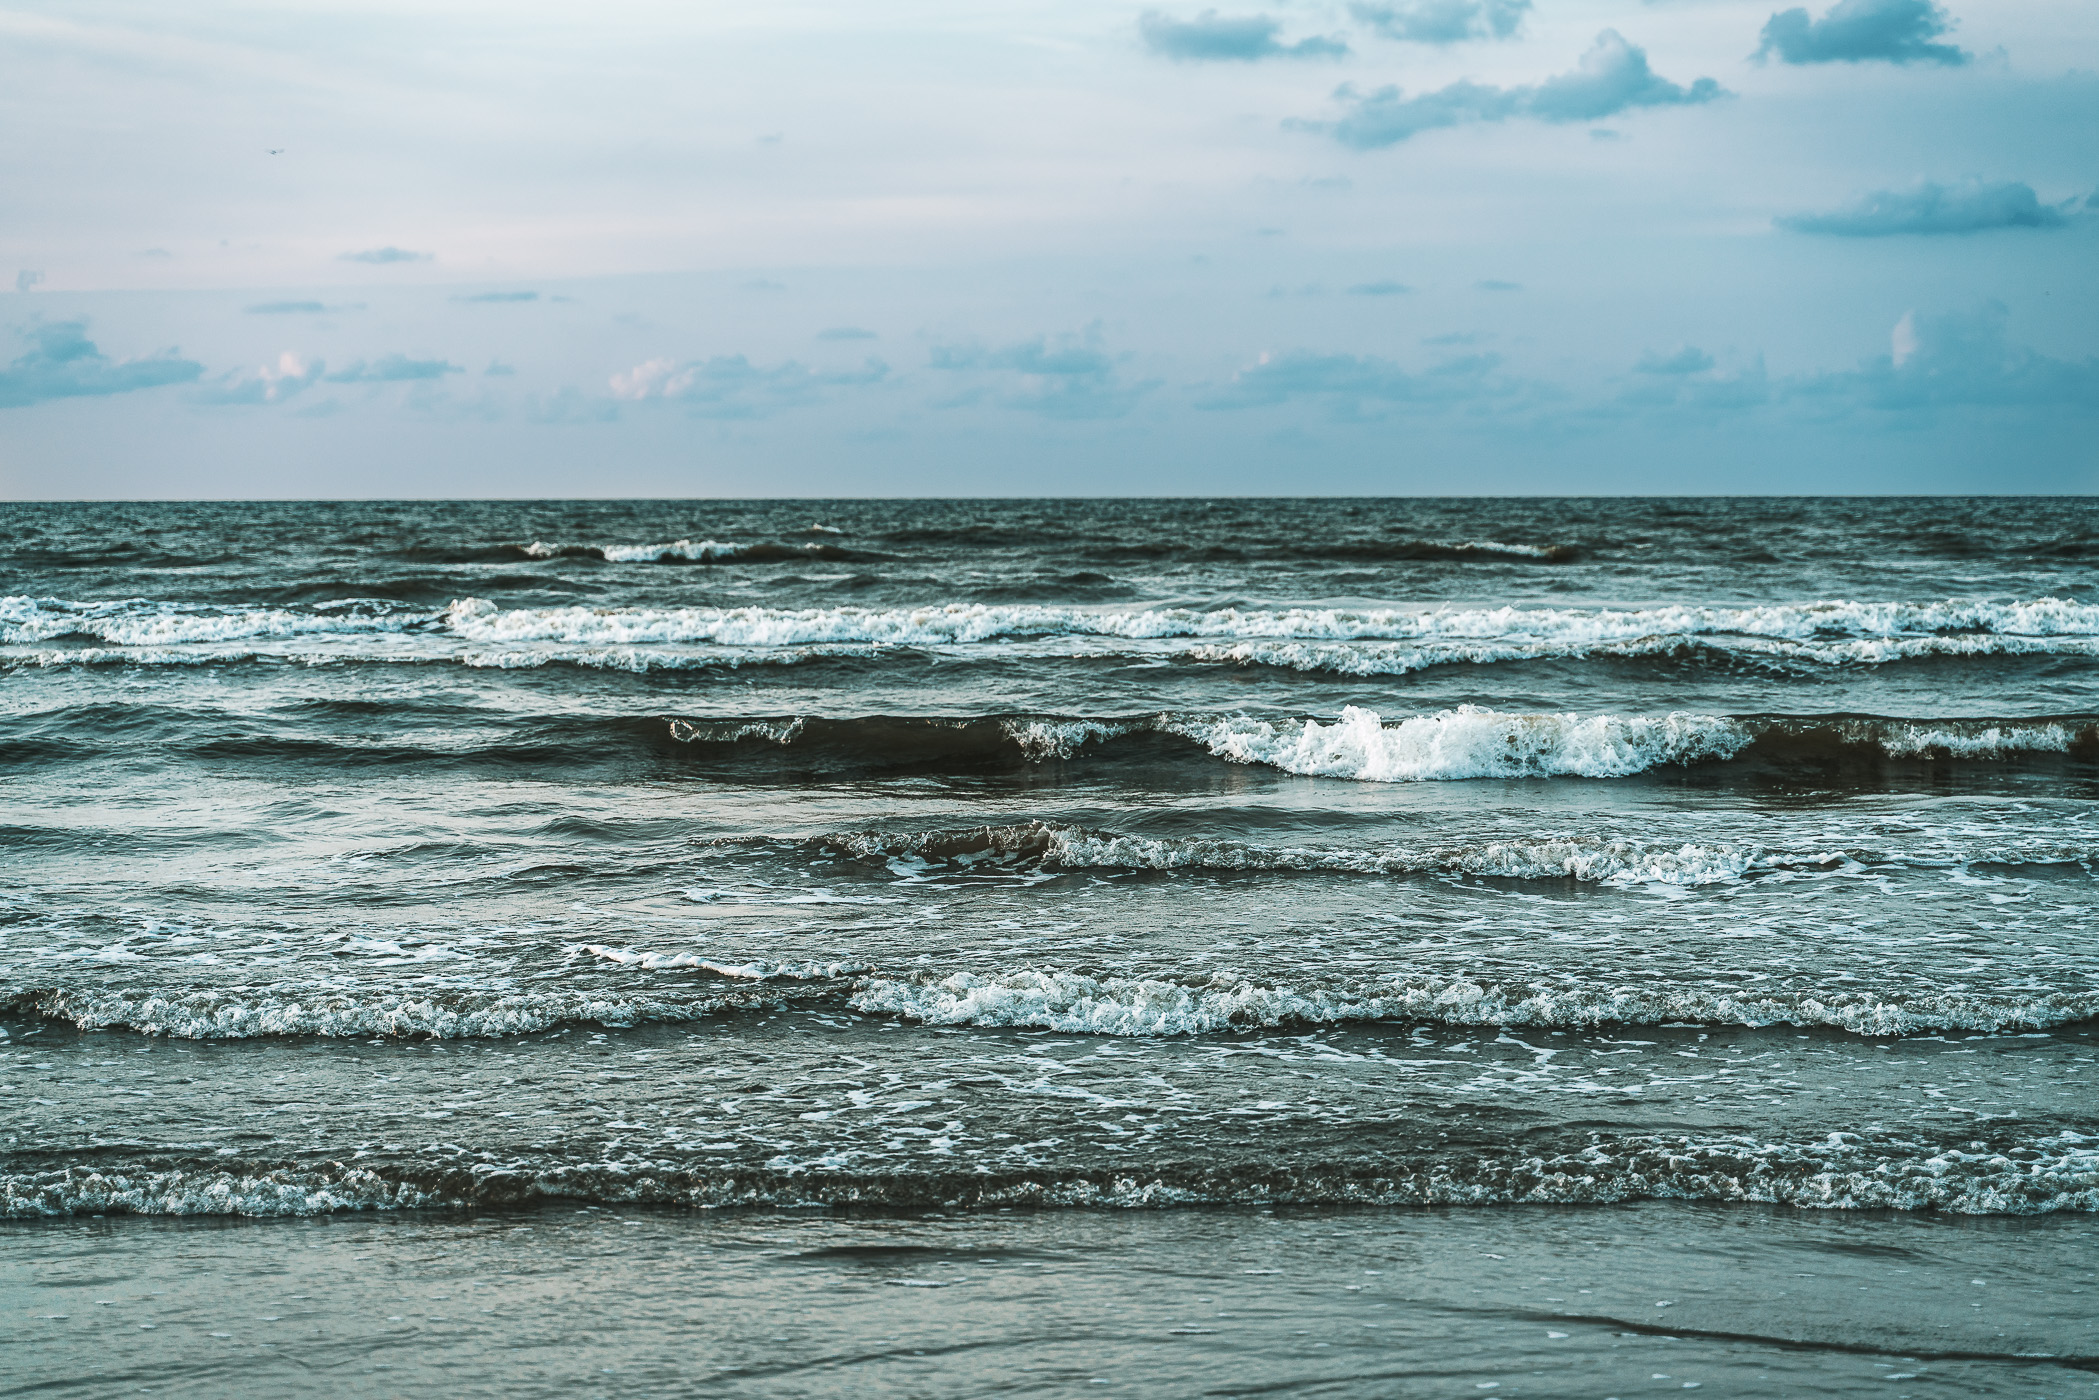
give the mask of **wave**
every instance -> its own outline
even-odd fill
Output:
[[[1725,992],[1663,985],[1582,988],[1540,983],[1499,983],[1460,976],[1397,973],[1344,989],[1303,989],[1238,980],[1197,985],[1160,979],[1099,978],[1077,973],[1028,969],[990,975],[963,972],[929,980],[866,977],[849,996],[852,1007],[929,1025],[1040,1028],[1066,1033],[1124,1036],[1182,1035],[1295,1025],[1391,1022],[1572,1030],[1625,1025],[1690,1024],[1758,1028],[1781,1025],[1832,1028],[1863,1036],[1896,1036],[1955,1030],[1994,1032],[2043,1030],[2099,1018],[2099,991],[1994,996],[1957,992],[1893,996],[1864,991]]]
[[[0,738],[0,760],[16,764],[65,762],[104,753],[112,742],[149,742],[163,757],[264,759],[338,764],[597,765],[645,756],[679,767],[700,765],[768,781],[784,776],[1020,770],[1054,761],[1149,765],[1142,781],[1157,783],[1168,769],[1223,761],[1305,777],[1376,783],[1619,778],[1697,770],[1764,781],[1804,778],[1874,783],[1912,779],[1954,763],[2043,770],[2099,760],[2099,715],[1923,720],[1858,716],[1597,715],[1507,712],[1472,706],[1388,718],[1364,707],[1345,707],[1336,718],[1285,719],[1180,711],[1118,717],[1040,715],[669,718],[640,715],[443,713],[436,732],[407,712],[337,717],[311,708],[262,716],[190,707],[90,704],[19,715]]]
[[[2010,866],[2085,864],[2099,862],[2099,846],[2061,842],[1924,847],[1907,853],[1836,845],[1803,851],[1779,851],[1763,845],[1722,842],[1655,842],[1616,837],[1561,835],[1493,839],[1461,844],[1359,848],[1265,846],[1226,839],[1146,837],[1047,822],[944,830],[835,833],[799,843],[816,852],[880,863],[898,874],[961,871],[980,866],[1061,870],[1109,869],[1171,871],[1312,873],[1392,876],[1443,874],[1513,880],[1568,880],[1609,885],[1698,886],[1740,880],[1764,872],[1829,870],[1894,864],[1928,869],[1977,864]],[[772,838],[731,838],[738,845]]]
[[[1027,605],[949,604],[907,609],[636,608],[605,610],[577,607],[504,610],[482,599],[457,600],[444,616],[449,629],[472,640],[783,645],[852,641],[921,645],[966,644],[1021,637],[1065,635],[1134,639],[1477,641],[1595,646],[1670,637],[1748,637],[1806,643],[1846,638],[1891,642],[1966,634],[2044,638],[2099,638],[2099,606],[2051,598],[2021,603],[1951,601],[1933,604],[1825,602],[1744,608],[1672,607],[1639,610],[1490,608],[1486,609],[1186,608],[1107,609]]]
[[[1114,1037],[1172,1037],[1281,1028],[1383,1023],[1568,1030],[1631,1026],[1820,1027],[1872,1038],[1961,1031],[1997,1034],[2042,1031],[2099,1019],[2099,991],[1878,991],[1853,985],[1731,990],[1645,982],[1634,985],[1498,980],[1457,973],[1398,971],[1336,985],[1296,986],[1229,976],[1205,980],[1102,976],[1067,970],[1024,967],[986,973],[886,973],[852,961],[735,963],[694,953],[585,944],[571,953],[608,973],[691,974],[632,988],[604,984],[568,991],[517,992],[458,988],[412,995],[322,987],[172,989],[72,987],[20,988],[0,999],[0,1010],[89,1030],[124,1029],[190,1041],[271,1037],[489,1039],[528,1034],[574,1023],[614,1027],[683,1022],[783,1005],[853,1011],[931,1026],[1037,1029]]]
[[[533,666],[566,662],[637,669],[807,658],[820,648],[946,650],[1084,641],[1117,654],[1169,655],[1200,664],[1250,664],[1343,674],[1404,674],[1439,665],[1680,656],[1765,664],[1827,666],[1876,665],[1935,657],[2099,655],[2099,606],[2049,598],[2028,602],[1863,603],[1838,601],[1743,608],[1219,608],[1126,608],[974,603],[905,608],[503,607],[467,597],[436,611],[383,599],[353,599],[302,608],[125,600],[85,602],[18,596],[0,599],[0,645],[22,647],[64,641],[140,649],[135,661],[150,665],[155,648],[314,643],[331,656]],[[788,548],[680,541],[673,544],[611,548],[667,559],[679,548],[702,561],[713,551]],[[13,664],[64,664],[85,654],[58,650],[5,658]],[[788,549],[797,559],[835,545]]]
[[[672,738],[724,757],[751,741],[895,766],[1004,759],[1038,762],[1110,751],[1116,741],[1148,736],[1188,740],[1217,758],[1309,776],[1384,783],[1548,777],[1621,778],[1665,768],[1749,758],[1779,767],[1901,760],[2007,760],[2026,755],[2099,756],[2099,716],[1926,721],[1869,717],[1714,716],[1680,712],[1651,716],[1510,713],[1467,705],[1388,721],[1370,709],[1348,706],[1331,722],[1173,713],[1123,718],[1081,718],[1025,715],[976,718],[869,717],[857,719],[803,717],[669,721]]]
[[[762,1167],[693,1167],[687,1161],[499,1159],[479,1153],[454,1166],[240,1165],[209,1159],[111,1160],[0,1173],[0,1217],[15,1219],[89,1214],[303,1216],[362,1210],[515,1206],[575,1200],[701,1208],[812,1206],[906,1209],[1147,1208],[1229,1204],[1323,1206],[1601,1204],[1643,1200],[1756,1202],[1826,1210],[1891,1209],[1977,1215],[2023,1215],[2099,1210],[2099,1138],[2072,1130],[2038,1134],[1933,1141],[1877,1132],[1837,1131],[1780,1142],[1729,1134],[1598,1134],[1579,1140],[1325,1163],[1296,1152],[1284,1160],[1194,1162],[1087,1170],[855,1172],[778,1157]]]
[[[10,1013],[70,1024],[82,1030],[120,1029],[192,1040],[298,1036],[457,1039],[504,1038],[577,1023],[624,1027],[651,1022],[688,1022],[753,1003],[751,997],[710,989],[679,995],[639,996],[588,991],[478,994],[466,991],[419,995],[360,995],[335,989],[208,989],[172,991],[41,988],[18,990],[1,1003]]]
[[[92,602],[15,596],[0,598],[0,645],[29,645],[63,639],[78,639],[144,649],[236,641],[392,634],[433,628],[438,618],[425,609],[409,609],[384,601],[358,600],[303,609],[158,602],[140,599]]]
[[[1264,666],[1307,672],[1357,676],[1399,676],[1447,665],[1485,665],[1564,660],[1632,660],[1657,659],[1737,665],[1834,667],[1871,666],[1938,659],[2046,656],[2099,656],[2099,638],[2076,636],[2023,636],[1980,633],[1917,637],[1875,638],[1803,642],[1741,636],[1703,637],[1661,634],[1620,641],[1440,642],[1423,644],[1365,643],[1251,642],[1190,647],[1180,657],[1192,663]]]
[[[521,557],[536,560],[563,558],[589,558],[615,563],[681,563],[774,562],[794,560],[864,560],[884,557],[821,542],[787,545],[768,543],[738,543],[682,539],[671,542],[635,545],[551,544],[538,541],[515,548]],[[843,532],[825,529],[825,533],[838,534]]]

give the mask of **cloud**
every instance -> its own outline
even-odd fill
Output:
[[[535,291],[496,291],[468,295],[456,296],[453,301],[465,304],[490,304],[525,303],[537,301],[540,295]]]
[[[1487,395],[1504,387],[1492,378],[1501,361],[1496,355],[1473,355],[1443,362],[1417,374],[1381,357],[1298,351],[1262,355],[1256,364],[1235,374],[1229,384],[1197,402],[1201,409],[1235,409],[1276,405],[1299,399],[1325,401],[1339,417],[1365,417],[1375,408],[1438,407]]]
[[[1083,338],[1064,337],[1054,347],[1046,337],[997,348],[974,345],[935,346],[930,355],[931,369],[974,374],[997,386],[951,399],[946,406],[961,406],[988,398],[1004,406],[1067,419],[1112,418],[1126,414],[1139,398],[1157,387],[1157,380],[1130,382],[1121,377],[1117,360],[1098,347],[1093,330]]]
[[[2047,229],[2066,226],[2070,221],[2066,211],[2076,200],[2059,205],[2042,204],[2033,188],[2022,182],[1988,183],[1972,179],[1954,187],[1927,181],[1910,190],[1871,192],[1851,208],[1827,213],[1783,216],[1773,221],[1780,227],[1799,232],[1850,237],[1875,237],[1908,234],[1963,234],[2005,228]]]
[[[1760,60],[1774,52],[1786,64],[1880,61],[1902,64],[1925,62],[1952,66],[1967,63],[1971,56],[1954,45],[1930,42],[1947,32],[1951,24],[1946,10],[1932,0],[1839,0],[1820,20],[1812,20],[1807,10],[1796,8],[1773,14],[1761,32],[1762,43],[1755,56]]]
[[[514,367],[498,359],[492,359],[483,372],[484,376],[514,376],[516,372]]]
[[[825,329],[817,333],[816,339],[828,341],[847,341],[870,340],[879,338],[876,332],[855,326],[837,326]]]
[[[1336,37],[1310,37],[1286,46],[1277,39],[1281,23],[1264,15],[1226,17],[1208,9],[1192,20],[1176,20],[1158,11],[1147,12],[1139,19],[1139,30],[1145,46],[1153,52],[1178,61],[1252,61],[1268,58],[1320,58],[1345,56],[1349,51],[1346,42]]]
[[[280,402],[298,395],[320,380],[325,370],[325,361],[308,361],[291,351],[284,351],[275,365],[262,366],[251,372],[234,372],[198,392],[197,401],[210,404],[229,405],[258,405]]]
[[[407,250],[390,246],[360,251],[346,252],[339,255],[339,260],[378,265],[434,260],[434,254]]]
[[[1702,419],[1769,408],[1824,422],[1869,413],[1924,420],[1946,410],[2001,410],[2020,415],[2015,421],[2030,422],[2037,409],[2071,410],[2099,416],[2099,359],[2060,360],[2008,342],[2005,307],[1992,301],[1970,310],[1937,315],[1906,314],[1890,329],[1887,353],[1861,362],[1855,369],[1770,378],[1760,358],[1740,371],[1717,370],[1708,354],[1689,346],[1666,355],[1648,354],[1634,365],[1639,376],[1615,400],[1616,411],[1687,413]]]
[[[1402,3],[1353,3],[1349,10],[1356,19],[1389,39],[1436,45],[1447,45],[1471,39],[1507,39],[1516,34],[1531,8],[1531,0],[1406,0]]]
[[[252,305],[244,309],[249,314],[324,314],[328,309],[323,303],[316,301],[280,301]]]
[[[1715,361],[1710,354],[1697,347],[1686,345],[1666,355],[1656,352],[1648,352],[1641,357],[1635,366],[1637,372],[1650,375],[1679,376],[1703,373],[1714,369]]]
[[[44,273],[37,271],[24,269],[18,271],[15,281],[15,290],[19,293],[27,293],[34,287],[45,280]]]
[[[1394,280],[1382,280],[1378,281],[1355,284],[1346,289],[1349,294],[1365,296],[1386,296],[1406,294],[1413,291],[1412,287]]]
[[[1668,410],[1706,420],[1759,408],[1772,402],[1777,392],[1760,357],[1743,370],[1719,371],[1712,356],[1695,347],[1686,346],[1665,356],[1651,352],[1642,356],[1633,368],[1644,378],[1621,391],[1616,408],[1650,412]]]
[[[750,419],[818,400],[830,389],[878,383],[888,375],[888,367],[871,359],[858,371],[816,371],[792,360],[770,367],[752,364],[743,354],[680,362],[665,358],[652,359],[611,377],[609,383],[614,399],[629,401],[666,400],[684,403],[696,416],[727,419]]]
[[[2077,407],[2099,413],[2099,359],[2060,360],[2009,343],[2005,333],[2006,307],[1990,301],[1973,310],[1924,317],[1906,313],[1891,330],[1889,354],[1862,363],[1857,370],[1804,377],[1790,385],[1791,396],[1839,405],[1900,412],[1959,406],[2027,409],[2042,406]]]
[[[369,362],[359,359],[341,371],[324,376],[331,383],[382,383],[416,381],[436,379],[448,374],[463,372],[462,368],[443,360],[414,360],[398,353],[389,353]]]
[[[86,322],[78,320],[35,324],[23,332],[34,348],[0,369],[0,407],[19,407],[63,398],[103,396],[195,380],[203,373],[200,363],[181,358],[172,350],[142,358],[112,361],[85,337]]]
[[[1465,81],[1409,98],[1393,85],[1363,95],[1346,84],[1334,94],[1349,110],[1335,122],[1290,121],[1285,125],[1328,133],[1344,145],[1365,150],[1392,146],[1422,132],[1466,124],[1500,122],[1521,116],[1553,123],[1592,121],[1634,108],[1701,104],[1725,95],[1714,79],[1704,76],[1685,88],[1653,73],[1644,50],[1606,28],[1580,60],[1576,70],[1533,85],[1502,88]]]

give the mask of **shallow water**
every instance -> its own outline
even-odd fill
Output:
[[[22,1376],[26,1357],[65,1355],[38,1395],[161,1392],[268,1396],[317,1388],[348,1395],[614,1396],[704,1392],[737,1396],[910,1395],[1508,1395],[2081,1396],[2099,1386],[2099,1282],[2091,1217],[1854,1216],[1653,1202],[1606,1209],[976,1213],[958,1216],[697,1215],[598,1206],[472,1216],[357,1215],[270,1222],[74,1220],[0,1238],[8,1322],[0,1367]]]

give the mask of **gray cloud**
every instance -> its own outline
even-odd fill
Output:
[[[1394,280],[1382,280],[1351,285],[1346,289],[1349,294],[1365,296],[1385,296],[1406,294],[1413,291],[1412,287]]]
[[[536,291],[494,291],[455,297],[454,301],[466,304],[497,304],[534,302],[540,298]]]
[[[1121,417],[1146,393],[1157,387],[1157,380],[1130,382],[1121,377],[1117,360],[1092,343],[1090,335],[1084,343],[1070,337],[1053,347],[1046,337],[998,348],[975,345],[936,346],[931,352],[929,367],[941,371],[973,373],[993,383],[949,400],[948,407],[987,401],[1056,418],[1085,419]]]
[[[1473,39],[1506,39],[1515,35],[1531,8],[1531,0],[1404,0],[1400,3],[1354,3],[1349,7],[1354,18],[1389,39],[1436,45],[1446,45]]]
[[[1715,362],[1710,354],[1697,347],[1686,345],[1671,353],[1648,352],[1641,357],[1634,367],[1642,374],[1676,376],[1697,374],[1713,370]]]
[[[1820,20],[1811,19],[1807,10],[1796,8],[1773,14],[1764,27],[1757,59],[1773,54],[1787,64],[1880,61],[1902,64],[1921,62],[1960,66],[1971,57],[1955,45],[1931,42],[1949,31],[1949,14],[1933,0],[1839,0]]]
[[[1780,227],[1799,232],[1852,237],[1874,237],[1907,234],[1963,234],[2005,228],[2047,229],[2066,226],[2069,220],[2065,210],[2075,199],[2059,206],[2042,203],[2033,189],[2023,182],[1987,183],[1974,179],[1953,187],[1928,181],[1908,191],[1871,192],[1850,209],[1818,214],[1783,216],[1773,221]]]
[[[150,357],[112,361],[85,334],[85,321],[37,323],[24,331],[33,348],[0,370],[0,407],[19,407],[62,398],[104,396],[195,380],[203,373],[201,364],[178,357],[172,349]]]
[[[1622,391],[1613,407],[1618,411],[1633,410],[1643,413],[1667,411],[1705,421],[1758,408],[1773,402],[1777,392],[1760,358],[1743,370],[1718,371],[1711,356],[1693,347],[1686,347],[1668,356],[1644,355],[1634,368],[1645,378]]]
[[[34,287],[45,280],[43,272],[24,269],[17,272],[15,283],[15,290],[19,293],[27,293]]]
[[[434,260],[434,254],[407,250],[390,246],[360,251],[348,252],[339,255],[339,260],[378,265]]]
[[[1139,20],[1139,31],[1146,47],[1157,54],[1180,61],[1254,61],[1267,58],[1329,58],[1348,54],[1347,42],[1335,37],[1313,36],[1288,45],[1277,39],[1281,23],[1264,15],[1226,17],[1208,9],[1192,20],[1177,20],[1157,11],[1146,12]]]
[[[253,371],[234,372],[199,390],[195,397],[197,402],[218,405],[262,405],[280,402],[297,396],[320,380],[325,370],[325,361],[308,361],[290,350],[281,354],[276,364],[262,366]]]
[[[2039,408],[2099,415],[2099,359],[2061,360],[2008,343],[2005,307],[1992,301],[1970,310],[1931,316],[1905,315],[1891,330],[1888,353],[1864,361],[1854,369],[1769,378],[1760,359],[1740,371],[1717,371],[1710,357],[1690,346],[1666,356],[1649,354],[1635,364],[1641,378],[1623,390],[1613,405],[1618,412],[1671,411],[1706,420],[1768,407],[1824,422],[1868,412],[1916,418],[1947,410],[2012,410],[2030,416]]]
[[[1497,355],[1474,355],[1446,361],[1418,374],[1380,357],[1295,351],[1263,356],[1258,363],[1234,375],[1228,385],[1198,401],[1198,408],[1235,409],[1275,405],[1302,399],[1324,401],[1341,417],[1363,417],[1376,408],[1437,407],[1495,392],[1500,386],[1491,378],[1501,361]]]
[[[792,360],[771,367],[752,364],[743,354],[680,362],[665,358],[653,359],[610,378],[614,399],[636,402],[654,400],[679,402],[696,416],[723,419],[756,419],[787,408],[815,402],[832,389],[875,384],[888,376],[888,366],[872,358],[856,371],[816,371]]]
[[[344,370],[324,376],[331,383],[382,383],[415,381],[436,379],[448,374],[463,372],[462,368],[443,360],[415,360],[398,353],[389,353],[369,362],[362,360],[355,361]]]
[[[1429,130],[1524,117],[1554,123],[1592,121],[1634,108],[1702,104],[1725,94],[1714,80],[1704,76],[1685,88],[1653,73],[1644,50],[1607,28],[1582,57],[1576,70],[1536,84],[1501,88],[1464,81],[1410,98],[1392,85],[1364,95],[1345,85],[1334,94],[1350,109],[1335,122],[1290,122],[1285,125],[1328,133],[1343,144],[1359,149],[1386,148]]]
[[[1973,310],[1922,317],[1907,313],[1890,332],[1890,354],[1864,362],[1857,370],[1804,377],[1789,386],[1793,397],[1898,412],[1957,406],[2034,408],[2042,406],[2073,407],[2099,413],[2099,359],[2059,360],[2007,342],[2005,306],[1990,301]]]

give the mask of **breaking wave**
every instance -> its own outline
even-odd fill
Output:
[[[1082,1208],[1138,1209],[1220,1204],[1365,1205],[1601,1204],[1653,1199],[1768,1203],[1828,1210],[1892,1209],[1978,1215],[2022,1215],[2099,1210],[2099,1137],[2067,1130],[2046,1134],[1931,1141],[1878,1132],[1841,1131],[1782,1142],[1737,1135],[1627,1134],[1462,1153],[1448,1150],[1353,1161],[1194,1162],[1136,1168],[1023,1172],[851,1172],[827,1164],[695,1167],[688,1161],[563,1162],[459,1153],[455,1162],[373,1169],[334,1162],[308,1167],[167,1159],[68,1165],[0,1173],[0,1217],[17,1219],[85,1214],[303,1216],[360,1210],[531,1205],[556,1200],[710,1208],[808,1206],[911,1209]]]
[[[518,548],[518,554],[527,559],[592,558],[614,563],[677,563],[772,562],[795,560],[852,560],[876,557],[819,541],[794,546],[769,543],[733,543],[704,540],[682,539],[664,543],[629,545],[555,544],[537,541]],[[824,530],[834,535],[843,532]]]
[[[1481,981],[1458,975],[1394,974],[1343,989],[1300,989],[1235,980],[1196,985],[1159,979],[1105,977],[1028,969],[986,976],[965,972],[930,980],[867,977],[850,996],[852,1007],[930,1025],[1034,1027],[1069,1033],[1121,1036],[1187,1035],[1239,1029],[1378,1021],[1574,1030],[1607,1026],[1683,1023],[1756,1028],[1778,1025],[1832,1028],[1863,1036],[1895,1036],[1954,1030],[1992,1032],[2041,1030],[2099,1018],[2099,990],[2004,998],[1953,992],[1892,996],[1854,989],[1752,993],[1657,985],[1597,987]]]
[[[1350,674],[1402,674],[1437,665],[1705,653],[1752,660],[1821,665],[1872,665],[1928,657],[2020,655],[2099,655],[2099,606],[2052,598],[2023,602],[1866,603],[1840,601],[1748,607],[1576,608],[1119,608],[958,603],[910,608],[596,608],[581,606],[506,609],[486,600],[465,597],[438,611],[370,598],[301,608],[123,600],[83,602],[18,596],[0,598],[0,645],[20,647],[62,642],[139,649],[134,662],[153,664],[152,649],[326,643],[330,655],[368,659],[444,659],[494,665],[573,663],[649,669],[829,647],[950,649],[1070,638],[1203,663],[1255,664]],[[834,545],[780,546],[683,541],[648,546],[529,546],[545,553],[582,548],[606,559],[703,562],[783,551],[783,557],[848,557]],[[14,664],[60,664],[86,659],[74,651],[7,657]]]
[[[7,997],[7,1011],[70,1024],[82,1030],[123,1029],[181,1039],[241,1039],[285,1036],[427,1038],[496,1038],[526,1034],[573,1022],[625,1027],[655,1021],[688,1021],[750,1003],[726,990],[677,995],[637,996],[580,991],[506,994],[358,995],[335,990],[261,989],[139,990],[31,989]]]
[[[878,830],[832,834],[797,843],[817,852],[883,865],[896,874],[953,873],[980,867],[996,869],[1296,872],[1390,876],[1441,874],[1516,880],[1571,880],[1611,885],[1700,886],[1752,877],[1760,872],[2043,865],[2090,865],[2099,860],[2099,845],[2069,841],[1967,844],[1937,838],[1899,848],[1835,843],[1790,852],[1755,843],[1646,841],[1622,837],[1555,834],[1436,845],[1357,847],[1268,846],[1228,839],[1151,837],[1038,821],[1018,824],[916,832]],[[778,838],[731,838],[728,844],[744,845]]]
[[[1958,990],[1895,993],[1850,985],[1738,990],[1645,983],[1634,985],[1517,981],[1405,970],[1337,986],[1294,986],[1227,977],[1201,981],[1091,975],[1057,968],[900,975],[845,961],[794,964],[732,963],[692,953],[579,945],[574,952],[604,966],[641,972],[695,974],[706,981],[666,980],[628,991],[611,985],[567,992],[452,992],[415,996],[330,990],[41,988],[16,991],[4,1001],[6,1011],[88,1030],[121,1029],[191,1041],[272,1037],[486,1039],[525,1035],[572,1023],[616,1027],[693,1021],[771,1006],[829,1007],[935,1026],[1038,1029],[1110,1037],[1152,1037],[1375,1022],[1559,1030],[1668,1025],[1821,1027],[1874,1038],[1956,1031],[1999,1033],[2042,1031],[2099,1018],[2099,989],[1990,995]]]
[[[868,832],[831,835],[812,844],[853,859],[881,861],[898,870],[1019,864],[1054,869],[1194,870],[1228,872],[1304,872],[1383,875],[1452,874],[1515,879],[1564,879],[1609,884],[1699,885],[1740,878],[1753,870],[1835,865],[1848,857],[1839,851],[1792,858],[1749,846],[1683,843],[1674,846],[1617,839],[1563,837],[1410,848],[1361,849],[1263,846],[1231,840],[1151,838],[1038,822],[1019,825],[917,833]]]
[[[1872,717],[1731,717],[1677,712],[1656,716],[1509,713],[1471,705],[1388,721],[1373,710],[1350,706],[1331,722],[1172,713],[1124,718],[1017,716],[970,718],[871,717],[838,720],[804,716],[726,720],[670,720],[672,738],[724,757],[748,743],[889,766],[999,760],[1037,762],[1114,751],[1117,740],[1185,740],[1226,761],[1271,767],[1291,774],[1376,782],[1559,777],[1620,778],[1660,768],[1749,758],[1780,765],[1893,760],[2006,760],[2028,755],[2087,756],[2099,752],[2099,717],[2065,716],[2034,719],[1918,721]]]

